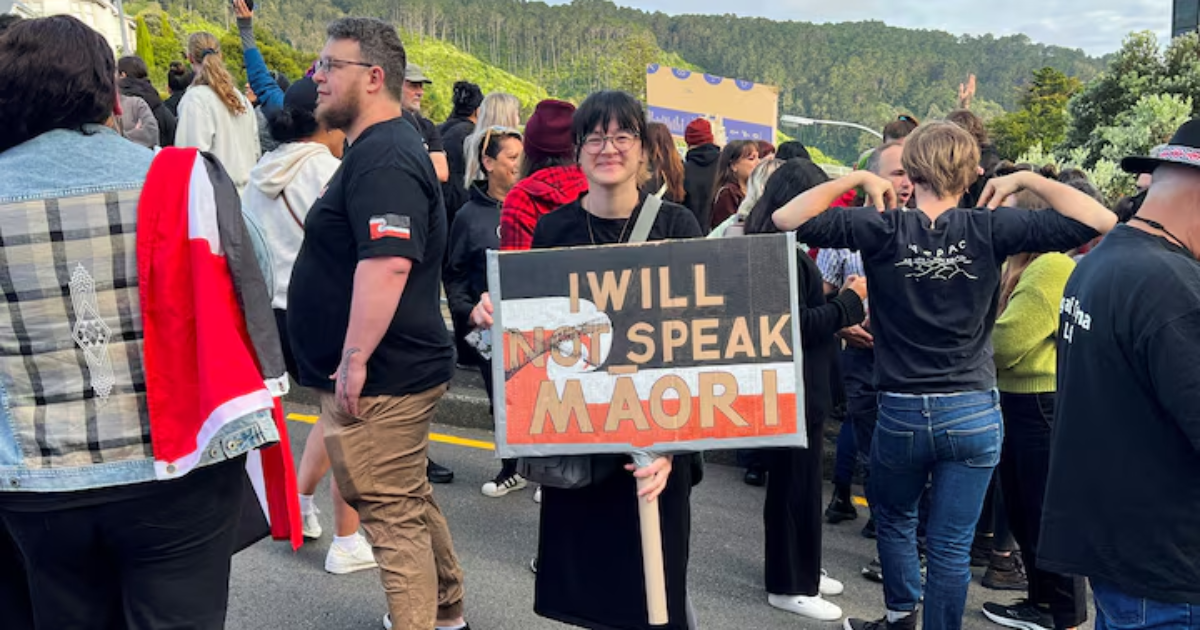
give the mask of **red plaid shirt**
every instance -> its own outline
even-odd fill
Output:
[[[526,250],[531,248],[534,229],[538,220],[541,216],[575,200],[588,189],[588,183],[580,168],[576,165],[571,165],[544,169],[519,182],[508,194],[504,201],[500,223],[501,250]]]

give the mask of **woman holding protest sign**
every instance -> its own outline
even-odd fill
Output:
[[[688,629],[687,574],[690,539],[690,490],[699,473],[695,455],[660,456],[638,469],[626,454],[590,456],[591,480],[586,487],[568,490],[545,486],[539,533],[539,562],[535,594],[535,610],[540,616],[592,629],[639,630],[651,628]],[[638,100],[625,92],[607,91],[591,95],[573,115],[572,130],[578,162],[588,181],[589,193],[541,218],[533,233],[533,248],[556,248],[627,243],[649,195],[638,191],[649,176],[646,114]],[[638,503],[645,501],[659,506],[669,624],[650,626],[642,561]],[[683,206],[663,201],[645,240],[695,238],[703,235],[693,213]],[[473,323],[484,328],[492,324],[490,299],[485,294],[472,313]]]
[[[822,469],[823,423],[831,412],[839,346],[837,331],[861,323],[865,317],[866,280],[852,275],[836,297],[826,300],[821,273],[812,258],[797,250],[799,318],[803,352],[806,429],[809,447],[805,449],[768,449],[756,453],[767,470],[767,494],[764,507],[765,543],[765,584],[770,606],[818,621],[834,621],[842,617],[842,609],[821,596],[842,594],[843,584],[824,575],[821,566],[822,528]],[[797,158],[788,161],[773,174],[747,220],[746,234],[778,233],[770,215],[798,195],[829,180],[823,170],[807,159]]]

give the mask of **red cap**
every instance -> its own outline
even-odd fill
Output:
[[[688,146],[696,146],[706,144],[710,144],[714,142],[714,138],[710,122],[706,119],[702,118],[698,118],[687,125],[685,132],[685,141]]]
[[[573,158],[574,144],[571,129],[572,117],[576,108],[572,103],[550,99],[538,103],[532,116],[526,124],[524,142],[524,152],[533,160],[557,157]]]

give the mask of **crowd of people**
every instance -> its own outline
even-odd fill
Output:
[[[1109,209],[1083,172],[1007,161],[995,151],[978,116],[963,108],[936,122],[900,115],[850,174],[832,180],[799,142],[734,140],[719,146],[709,119],[686,125],[686,153],[632,94],[600,90],[579,104],[542,100],[523,124],[519,99],[458,80],[450,118],[438,125],[420,113],[429,76],[409,61],[395,28],[378,19],[345,17],[328,25],[326,45],[305,77],[272,73],[254,41],[252,7],[234,0],[248,83],[239,91],[212,33],[191,34],[185,60],[171,64],[164,100],[136,55],[115,59],[105,38],[72,17],[4,20],[0,42],[0,287],[0,609],[6,628],[222,628],[227,606],[231,556],[278,526],[279,512],[255,520],[259,451],[286,439],[257,394],[231,395],[230,374],[253,364],[272,393],[276,362],[301,386],[321,392],[321,416],[308,437],[290,495],[305,539],[324,534],[313,494],[330,470],[334,535],[324,565],[334,575],[378,567],[387,601],[384,628],[467,629],[463,569],[430,483],[452,482],[454,472],[428,459],[429,427],[456,367],[478,370],[491,397],[493,371],[471,336],[493,325],[486,252],[795,232],[807,436],[810,448],[742,452],[746,484],[765,485],[763,579],[767,604],[791,614],[862,630],[960,629],[973,565],[987,565],[984,586],[1026,593],[1016,602],[987,603],[981,612],[998,625],[1023,630],[1077,629],[1087,622],[1090,583],[1098,628],[1200,628],[1200,375],[1187,348],[1200,344],[1200,123],[1191,120],[1150,156],[1124,160],[1142,190]],[[581,488],[536,488],[540,514],[534,610],[543,617],[586,628],[640,630],[648,626],[638,522],[639,501],[655,503],[661,515],[669,626],[680,630],[700,627],[688,593],[692,488],[704,478],[702,456],[675,453],[638,466],[626,455],[589,456],[590,481]],[[878,556],[862,573],[883,585],[879,619],[848,618],[834,601],[845,585],[822,568],[822,528],[860,518],[850,488],[861,474],[870,513],[862,534],[876,540]],[[518,460],[504,460],[481,494],[496,499],[529,487]],[[832,501],[822,500],[823,430],[840,416]],[[194,345],[197,374],[168,372],[162,358]],[[164,348],[160,317],[200,332]],[[164,290],[162,277],[195,277],[190,293]],[[644,237],[630,229],[651,204],[658,212]],[[189,413],[165,418],[163,391]],[[231,347],[258,359],[239,367],[226,359]],[[196,452],[180,459],[163,458],[183,440]]]

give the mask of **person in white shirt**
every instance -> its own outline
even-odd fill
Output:
[[[247,99],[237,88],[232,77],[223,64],[219,42],[215,36],[206,32],[198,32],[191,35],[188,41],[188,56],[195,71],[195,78],[180,103],[176,147],[193,147],[214,154],[223,165],[240,192],[245,190],[250,174],[261,153],[257,119]]]
[[[339,130],[330,129],[316,120],[317,85],[307,76],[291,85],[284,96],[282,107],[271,111],[267,117],[271,137],[279,144],[277,148],[265,154],[250,173],[248,185],[243,195],[243,207],[247,219],[259,228],[265,239],[271,262],[272,301],[288,371],[294,378],[299,375],[288,339],[286,314],[288,286],[295,260],[304,238],[307,214],[339,167],[346,135]],[[332,574],[346,574],[377,566],[369,543],[358,532],[359,516],[342,498],[336,484],[331,483],[331,493],[334,505],[335,537],[326,555],[325,569]],[[297,479],[305,539],[321,538],[322,530],[312,496],[330,467],[322,425],[318,424],[309,432]]]

